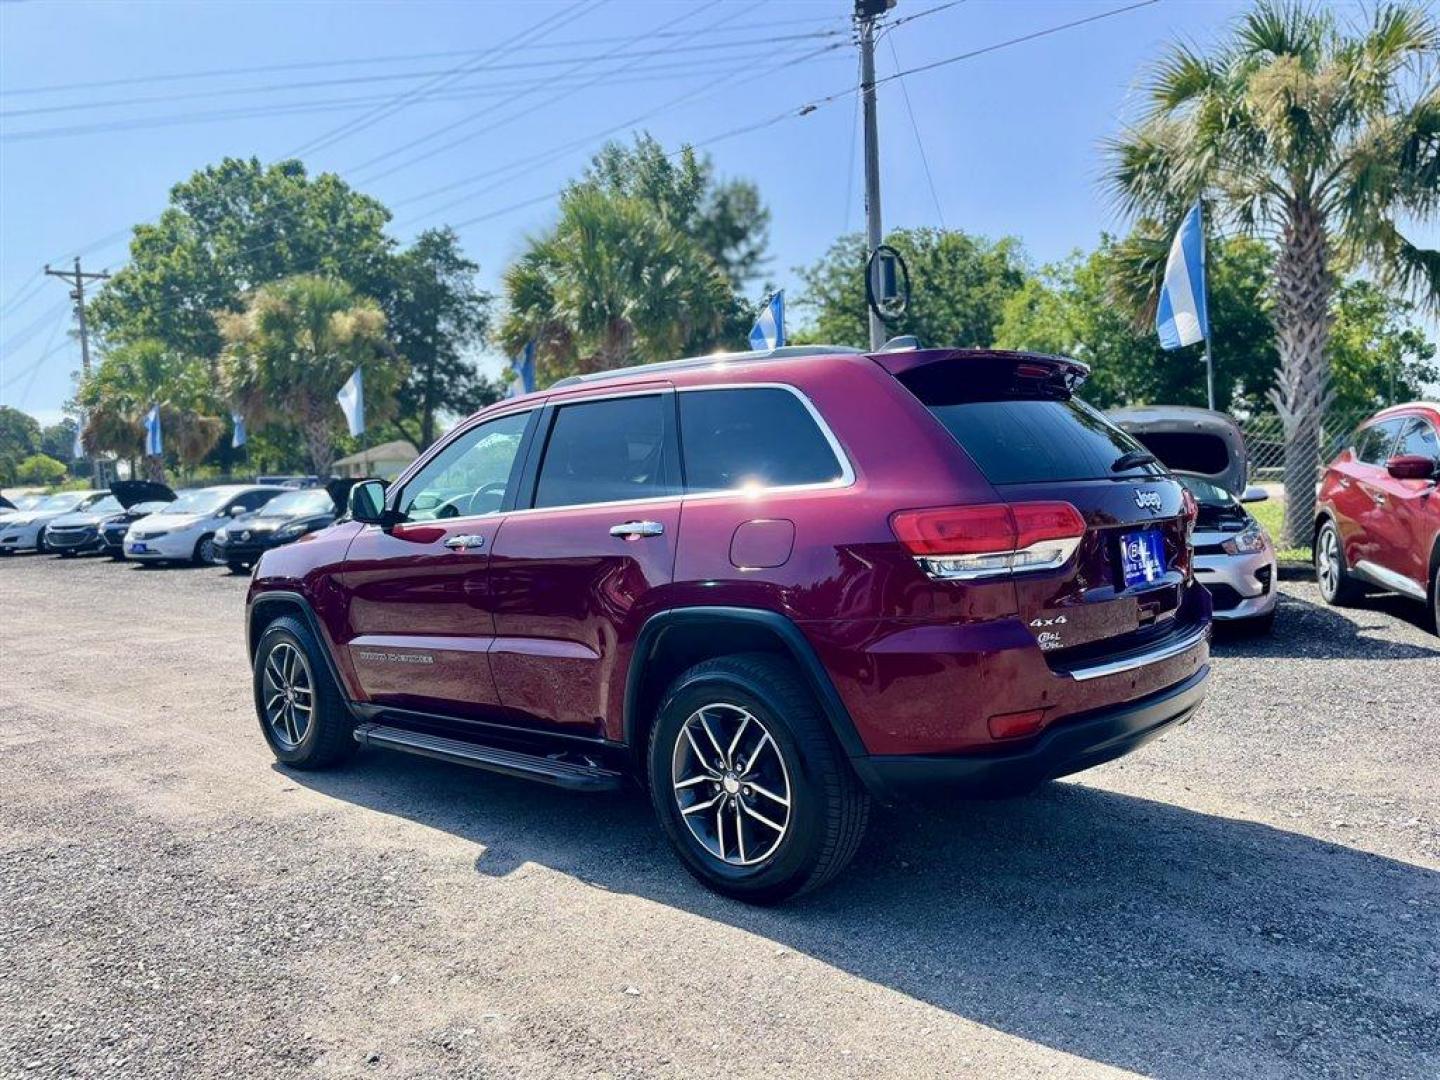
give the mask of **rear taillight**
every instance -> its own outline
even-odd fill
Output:
[[[938,580],[965,580],[1058,568],[1070,560],[1086,531],[1084,519],[1073,505],[1065,502],[1021,502],[1008,504],[992,504],[899,511],[891,517],[892,532],[929,576]]]

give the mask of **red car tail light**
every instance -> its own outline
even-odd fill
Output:
[[[1033,734],[1040,729],[1046,710],[1042,708],[1020,712],[992,715],[987,719],[987,727],[993,739],[1019,738]]]
[[[892,531],[930,577],[940,580],[967,580],[1037,570],[1057,569],[1070,560],[1086,530],[1084,519],[1072,504],[1064,502],[1023,502],[1010,504],[988,504],[900,511],[891,517]]]

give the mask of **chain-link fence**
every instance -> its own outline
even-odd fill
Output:
[[[1239,421],[1247,446],[1250,480],[1254,483],[1278,483],[1283,481],[1284,463],[1284,428],[1279,416],[1271,414],[1263,414]],[[1336,410],[1326,414],[1322,420],[1320,461],[1317,470],[1317,482],[1320,470],[1344,447],[1359,424],[1371,415],[1371,411],[1348,411]]]

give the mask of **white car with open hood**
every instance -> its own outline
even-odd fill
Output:
[[[123,551],[127,558],[143,562],[191,562],[202,564],[215,563],[214,536],[221,527],[237,516],[256,510],[289,489],[276,486],[248,485],[224,485],[181,492],[164,511],[151,514],[135,522],[126,532]]]

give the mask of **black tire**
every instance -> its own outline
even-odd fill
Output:
[[[1313,553],[1317,585],[1322,599],[1328,604],[1334,606],[1346,606],[1359,600],[1366,593],[1363,585],[1352,576],[1346,564],[1342,539],[1334,522],[1327,518],[1317,531]]]
[[[249,564],[239,561],[228,561],[226,565],[232,574],[241,575],[248,574],[250,570]]]
[[[282,615],[266,627],[257,646],[252,673],[252,685],[257,716],[262,733],[277,759],[285,765],[302,770],[322,769],[346,760],[355,753],[354,722],[332,677],[319,646],[309,628],[297,618]],[[296,741],[281,735],[284,723],[272,723],[266,707],[268,697],[273,698],[276,687],[267,677],[267,666],[275,655],[278,664],[291,655],[281,649],[297,650],[304,662],[306,679],[311,689],[311,712],[303,732]]]
[[[201,565],[216,565],[216,557],[214,551],[214,534],[206,534],[197,541],[191,557],[192,564]]]
[[[703,662],[683,672],[667,693],[650,731],[647,772],[653,805],[662,828],[686,869],[707,887],[734,898],[758,904],[775,903],[822,886],[847,865],[860,844],[868,819],[870,800],[834,738],[816,701],[791,664],[770,654],[738,654]],[[719,856],[696,837],[683,813],[672,770],[692,752],[682,747],[686,726],[702,707],[748,714],[771,738],[788,786],[785,825],[777,840],[760,825],[759,851],[747,866],[727,861],[724,825],[720,825]],[[770,810],[748,786],[727,795],[716,816],[729,805],[740,822],[741,801]],[[697,803],[715,786],[706,780],[699,788],[705,795],[684,795]],[[763,744],[752,752],[750,768],[755,769],[766,749]],[[727,781],[736,781],[735,771],[726,767]],[[756,828],[745,818],[755,844]]]
[[[1432,629],[1440,634],[1440,561],[1438,561],[1433,574],[1430,590],[1431,606],[1430,616]]]

